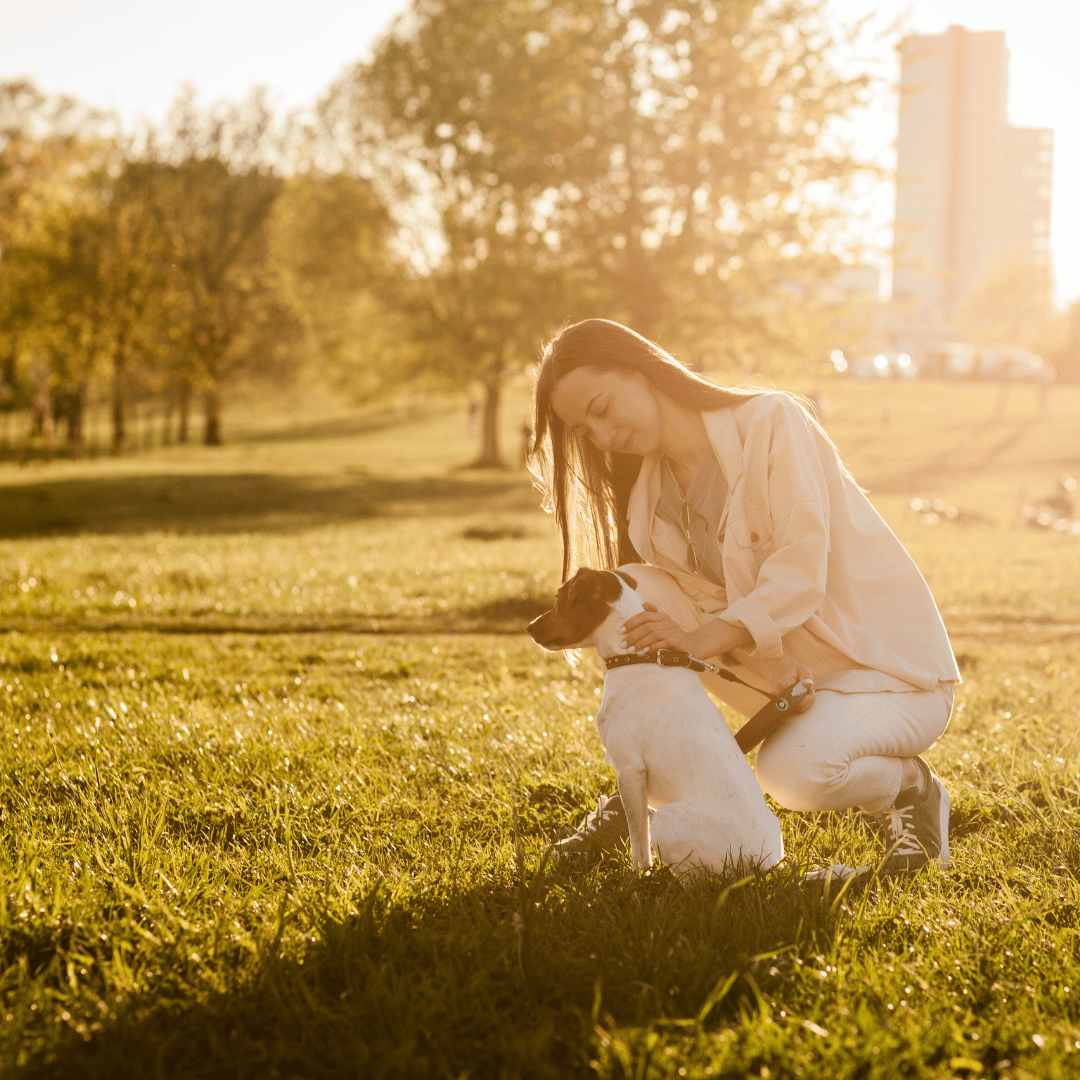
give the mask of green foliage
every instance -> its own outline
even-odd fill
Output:
[[[414,374],[412,345],[404,317],[381,299],[388,289],[397,288],[401,281],[390,260],[388,247],[391,225],[388,213],[367,182],[341,174],[325,176],[307,173],[290,178],[276,202],[270,224],[270,255],[282,278],[283,291],[306,330],[307,370],[328,372],[330,381],[357,403],[378,398]]]
[[[83,226],[95,205],[96,181],[111,159],[111,141],[102,117],[67,98],[48,99],[26,81],[0,83],[0,409],[24,408],[50,391],[63,399],[57,418],[64,418],[77,439],[80,418],[78,399],[98,350],[99,324],[85,312],[92,304],[95,285],[93,240]]]
[[[338,90],[339,102],[381,133],[422,169],[441,219],[446,249],[436,266],[447,305],[456,294],[470,328],[489,323],[495,341],[508,341],[499,302],[469,306],[467,296],[497,297],[520,327],[525,354],[567,314],[615,316],[707,367],[762,371],[771,357],[814,352],[795,330],[838,264],[825,250],[845,212],[842,196],[860,166],[834,136],[834,121],[861,101],[867,79],[840,70],[845,42],[816,0],[791,0],[777,4],[699,2],[603,4],[590,0],[475,5],[464,0],[417,0],[375,52]],[[472,348],[465,361],[483,377],[492,362],[482,348]],[[537,328],[510,308],[529,308],[543,315]]]
[[[199,111],[190,96],[181,96],[164,128],[145,132],[141,140],[96,140],[86,122],[72,123],[65,114],[45,116],[44,100],[20,84],[7,88],[8,110],[16,116],[0,150],[0,242],[6,246],[0,268],[0,302],[4,316],[0,350],[9,399],[49,397],[54,418],[68,420],[68,442],[78,445],[89,384],[109,385],[115,451],[125,448],[127,406],[132,399],[158,393],[179,409],[181,442],[186,440],[189,398],[203,397],[205,442],[220,442],[220,386],[241,371],[287,376],[298,344],[299,326],[284,299],[268,251],[269,220],[283,183],[276,173],[272,116],[257,94],[243,104]]]

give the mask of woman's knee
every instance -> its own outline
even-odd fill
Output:
[[[760,787],[785,809],[800,811],[832,809],[838,792],[844,785],[848,765],[831,761],[813,752],[813,748],[783,738],[767,740],[758,751],[756,773]]]

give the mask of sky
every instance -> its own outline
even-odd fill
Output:
[[[193,83],[202,101],[243,98],[254,84],[268,87],[272,104],[283,110],[311,104],[349,63],[360,58],[406,0],[0,0],[0,79],[29,76],[47,93],[67,92],[91,104],[113,108],[128,122],[142,116],[161,118],[183,81]],[[1055,156],[1051,234],[1060,302],[1080,296],[1080,201],[1068,193],[1080,192],[1080,67],[1075,50],[1080,37],[1080,0],[830,0],[839,18],[850,20],[871,13],[876,28],[898,20],[909,32],[938,33],[954,22],[975,29],[1005,30],[1011,55],[1009,120],[1017,124],[1054,128]],[[879,108],[860,118],[853,130],[861,151],[888,164],[896,128],[895,103],[885,98]],[[880,72],[895,79],[897,73],[892,42],[867,40],[867,56]],[[884,185],[874,192],[867,210],[883,227],[891,217],[891,187]]]

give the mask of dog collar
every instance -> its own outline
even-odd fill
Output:
[[[655,664],[662,667],[680,667],[695,671],[711,671],[715,674],[722,674],[723,670],[717,665],[710,664],[695,657],[684,650],[666,649],[636,653],[617,654],[603,659],[605,668],[609,669],[638,664]]]
[[[800,681],[780,696],[771,694],[747,682],[722,666],[702,660],[683,650],[661,648],[638,653],[617,654],[603,659],[604,667],[609,670],[620,667],[641,664],[654,664],[666,668],[679,667],[697,672],[709,671],[727,681],[743,685],[768,698],[780,713],[786,711],[792,702],[787,696],[792,693],[794,700],[805,694],[809,688]]]

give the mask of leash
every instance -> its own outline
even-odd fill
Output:
[[[741,684],[770,699],[768,703],[748,720],[734,736],[741,752],[747,753],[778,729],[793,707],[811,689],[800,680],[779,695],[772,695],[748,683],[720,665],[702,660],[683,650],[660,649],[637,653],[616,654],[603,660],[606,670],[638,664],[653,664],[666,668],[684,668],[697,672],[708,671],[730,682]]]

